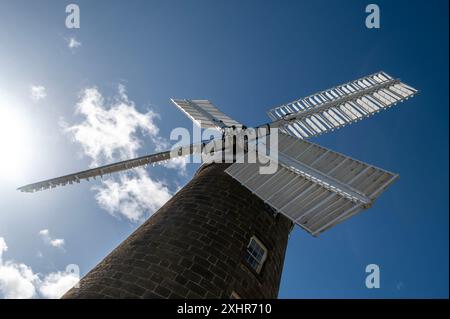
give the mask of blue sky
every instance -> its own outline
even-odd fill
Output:
[[[47,275],[63,272],[67,264],[78,264],[83,275],[140,225],[119,212],[114,217],[98,204],[93,186],[103,187],[99,181],[32,194],[18,193],[15,188],[24,184],[86,168],[93,161],[60,123],[73,127],[85,123],[83,114],[75,113],[76,104],[82,100],[85,88],[94,88],[105,97],[105,106],[113,104],[120,84],[127,89],[129,111],[145,114],[150,109],[160,117],[152,117],[151,124],[159,128],[159,133],[135,134],[144,143],[135,153],[142,155],[152,152],[160,139],[168,139],[173,127],[193,128],[191,122],[169,102],[170,97],[209,99],[230,116],[248,125],[267,122],[266,109],[368,74],[383,70],[420,90],[418,96],[374,117],[315,139],[320,144],[361,160],[400,174],[400,179],[379,198],[373,207],[315,239],[297,227],[290,236],[279,296],[283,298],[420,298],[448,297],[448,146],[448,55],[448,1],[376,1],[381,11],[381,29],[368,29],[364,26],[366,1],[75,1],[81,8],[81,29],[65,28],[65,7],[70,1],[0,1],[0,124],[5,127],[0,138],[0,234],[8,248],[0,259],[5,270],[27,267],[39,278],[28,279],[37,287],[33,297],[54,296],[43,288],[51,279]],[[172,193],[190,179],[199,164],[188,164],[184,170],[158,167],[148,169],[144,176],[167,186],[167,193]],[[381,272],[381,289],[367,289],[364,284],[366,264],[379,264]],[[30,97],[31,86],[45,88],[45,97]],[[82,44],[75,48],[68,48],[70,37]],[[64,239],[64,246],[52,245],[54,239]],[[50,238],[39,233],[47,228]]]

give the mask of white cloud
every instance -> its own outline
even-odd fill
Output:
[[[44,86],[38,85],[32,85],[30,88],[30,96],[34,101],[38,101],[43,99],[47,97],[46,89]]]
[[[34,297],[36,292],[35,285],[39,280],[39,278],[33,272],[31,268],[23,264],[19,264],[7,261],[6,263],[0,265],[0,293],[4,298],[9,299],[26,299]]]
[[[58,271],[45,276],[44,280],[40,283],[39,287],[39,291],[42,297],[50,299],[56,299],[61,297],[66,292],[71,288],[77,284],[79,280],[79,277],[72,273],[66,272],[62,272]]]
[[[188,162],[188,158],[190,158],[186,156],[184,157],[180,157],[174,158],[167,162],[163,164],[162,165],[167,168],[177,170],[180,175],[186,175],[186,166]]]
[[[149,212],[153,212],[166,203],[170,199],[171,194],[168,188],[163,183],[151,179],[145,170],[141,169],[137,169],[133,177],[131,177],[126,174],[122,174],[116,179],[109,179],[103,182],[101,187],[95,187],[97,192],[95,197],[100,206],[105,209],[113,215],[120,214],[133,221],[141,221],[148,216]]]
[[[66,123],[62,122],[62,127],[71,137],[74,142],[81,145],[83,152],[91,161],[91,167],[131,158],[138,156],[138,150],[143,146],[142,137],[146,137],[150,139],[157,149],[165,148],[169,145],[167,141],[159,135],[159,129],[155,123],[155,119],[159,117],[156,113],[150,110],[144,113],[137,110],[133,101],[129,100],[124,86],[119,84],[117,96],[110,100],[105,100],[97,88],[88,88],[83,91],[76,106],[76,113],[83,116],[83,120],[79,123],[71,126]],[[140,168],[132,171],[116,174],[103,180],[101,185],[92,188],[95,193],[95,197],[100,206],[114,216],[122,216],[134,221],[141,221],[153,213],[167,201],[172,195],[169,189],[163,182],[152,179],[146,170]],[[184,173],[186,164],[184,160],[177,159],[164,164],[170,168],[179,169],[179,172]]]
[[[65,240],[63,239],[54,239],[51,237],[48,229],[44,229],[39,232],[39,234],[42,238],[46,244],[50,245],[56,248],[60,248],[62,249],[64,248]]]
[[[68,37],[70,38],[66,38],[66,40],[68,47],[72,50],[74,50],[81,46],[82,44],[81,42],[77,41],[75,37]]]
[[[115,98],[110,106],[106,105],[105,101],[98,89],[94,88],[89,88],[83,91],[79,101],[76,106],[76,112],[85,118],[81,123],[66,127],[64,130],[70,134],[74,142],[79,143],[82,147],[84,154],[91,159],[91,166],[97,166],[115,160],[123,160],[135,156],[142,143],[137,135],[138,131],[151,138],[157,136],[159,130],[153,121],[157,116],[154,112],[140,113],[135,107],[134,103],[128,100],[124,92],[122,85],[119,89],[119,96]]]
[[[45,275],[33,272],[32,268],[22,263],[17,263],[11,260],[3,261],[3,253],[7,251],[7,246],[3,237],[0,237],[0,298],[12,299],[45,298],[59,298],[68,290],[76,284],[79,280],[78,276],[69,272],[55,272]]]
[[[5,241],[3,237],[0,237],[0,262],[2,261],[2,257],[4,252],[6,252],[8,248]]]

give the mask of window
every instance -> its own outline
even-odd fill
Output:
[[[265,246],[254,236],[250,239],[249,245],[248,243],[245,259],[248,264],[259,274],[265,261],[267,257],[267,250]]]

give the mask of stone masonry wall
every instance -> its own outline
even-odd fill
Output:
[[[212,164],[201,168],[192,180],[92,270],[80,282],[80,288],[72,288],[62,298],[230,298],[233,291],[243,298],[277,298],[288,237],[292,224],[286,217],[279,214],[275,216],[271,208],[223,171],[230,164]],[[252,236],[257,236],[268,249],[268,257],[259,275],[246,264],[244,258],[249,241]]]

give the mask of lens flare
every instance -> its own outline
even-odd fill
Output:
[[[0,181],[13,180],[22,176],[26,165],[30,162],[31,146],[29,143],[29,126],[25,117],[18,105],[13,99],[0,92]]]

